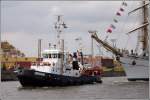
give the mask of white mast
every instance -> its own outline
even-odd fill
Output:
[[[68,28],[67,27],[63,20],[62,19],[62,15],[58,15],[57,18],[57,22],[55,23],[55,27],[57,34],[57,46],[60,50],[61,49],[61,45],[60,47],[61,43],[60,44],[61,40],[60,42],[61,39],[61,36],[59,35],[61,35],[64,28]]]
[[[57,46],[61,51],[62,52],[61,57],[61,68],[60,73],[63,74],[64,62],[64,39],[61,39],[60,35],[61,35],[64,28],[68,28],[67,27],[63,20],[62,19],[62,15],[58,15],[57,18],[57,22],[55,24],[55,28],[57,32],[57,40],[58,46]]]

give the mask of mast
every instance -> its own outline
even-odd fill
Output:
[[[143,51],[146,50],[147,50],[148,46],[148,28],[146,27],[144,27],[143,32],[144,37],[143,35],[143,42],[142,40],[143,44]],[[148,23],[148,10],[147,6],[144,6],[143,9],[143,16],[144,20],[143,24]],[[146,3],[146,1],[143,1],[143,5],[147,4]]]
[[[145,53],[149,51],[146,49],[150,48],[148,46],[148,30],[147,26],[149,25],[148,18],[148,7],[147,7],[149,4],[149,0],[147,4],[146,1],[142,1],[143,6],[139,7],[135,9],[128,13],[130,14],[142,8],[143,16],[143,21],[142,25],[134,29],[127,33],[128,34],[129,34],[137,30],[142,29],[142,42],[141,40],[142,44],[142,49],[144,53],[145,51]]]
[[[57,22],[55,24],[55,28],[57,32],[57,37],[58,47],[61,51],[61,66],[60,70],[61,68],[60,73],[63,74],[64,62],[64,39],[61,39],[60,35],[62,34],[63,29],[67,28],[67,27],[63,20],[62,19],[62,15],[58,15],[57,18]]]
[[[64,40],[62,38],[61,43],[61,49],[62,53],[61,58],[61,74],[63,74],[64,64]]]
[[[63,20],[62,19],[62,15],[58,15],[57,18],[57,22],[55,24],[55,26],[54,26],[57,33],[57,46],[58,44],[57,48],[58,46],[60,50],[61,49],[61,45],[60,47],[61,43],[60,44],[61,40],[61,36],[60,36],[62,33],[63,29],[67,28],[67,27]]]

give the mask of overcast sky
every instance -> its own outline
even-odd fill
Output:
[[[129,36],[124,33],[126,33],[137,26],[140,22],[140,14],[138,15],[139,11],[130,16],[126,15],[129,11],[139,6],[140,1],[127,1],[128,6],[124,8],[125,10],[121,17],[116,17],[115,14],[121,6],[122,1],[65,1],[1,1],[1,31],[2,41],[6,40],[12,44],[18,49],[25,53],[27,57],[28,56],[37,56],[37,42],[39,38],[42,39],[42,50],[48,48],[48,43],[56,43],[56,32],[54,28],[54,24],[56,21],[56,15],[63,15],[63,20],[67,23],[68,28],[64,30],[62,36],[65,40],[65,48],[71,52],[77,51],[75,50],[78,49],[79,45],[75,39],[75,38],[80,37],[82,38],[83,52],[89,55],[91,48],[90,50],[90,46],[91,42],[90,35],[87,30],[98,30],[98,36],[103,40],[107,34],[106,31],[110,24],[114,24],[113,18],[117,18],[119,22],[115,24],[116,28],[110,35],[108,40],[113,39],[113,38],[117,39],[117,46],[121,48],[125,48],[126,47],[130,49],[135,48],[137,32],[136,32]],[[95,44],[95,51],[97,54],[98,50]],[[127,39],[131,43],[126,44]]]

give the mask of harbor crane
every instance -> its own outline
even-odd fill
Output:
[[[96,32],[92,32],[91,34],[91,38],[95,39],[98,43],[102,45],[105,49],[111,52],[117,56],[120,55],[118,56],[122,56],[122,52],[121,54],[120,51],[115,48],[111,46],[106,42],[101,40],[97,35]]]

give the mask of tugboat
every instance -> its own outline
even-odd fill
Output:
[[[85,66],[82,64],[83,60],[83,55],[80,56],[82,56],[81,62],[79,61],[77,57],[77,53],[74,53],[73,56],[67,52],[64,51],[64,40],[62,39],[60,40],[59,41],[59,45],[60,43],[59,50],[55,45],[49,49],[45,50],[41,53],[42,55],[41,59],[36,63],[33,63],[30,68],[31,69],[23,69],[19,71],[18,70],[17,76],[19,81],[23,87],[34,87],[53,86],[61,86],[78,85],[94,83],[102,83],[101,76],[101,74],[102,70],[98,67],[91,67],[89,68]],[[60,32],[63,32],[59,30],[61,28],[55,26],[55,27],[58,31],[60,36]],[[58,16],[58,22],[60,22],[60,16]],[[60,24],[57,25],[63,25],[64,23],[63,21],[63,24],[58,23]],[[81,51],[80,54],[82,54]],[[60,37],[59,35],[58,37]]]

